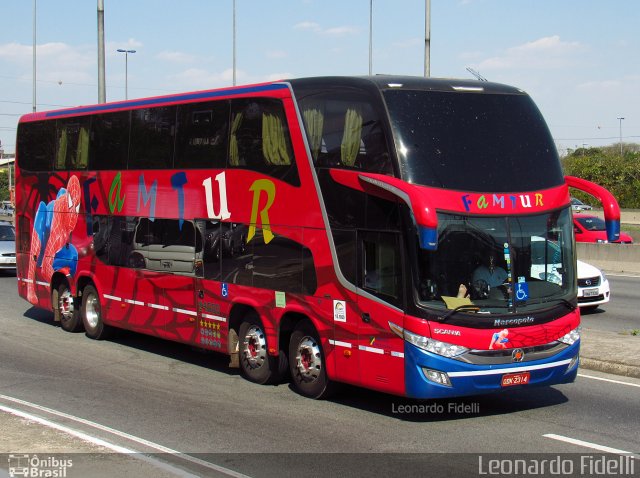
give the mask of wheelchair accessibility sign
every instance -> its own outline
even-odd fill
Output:
[[[529,299],[529,288],[528,283],[524,282],[519,282],[516,284],[515,291],[515,299],[518,301],[525,301]]]

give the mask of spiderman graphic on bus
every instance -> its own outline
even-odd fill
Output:
[[[36,270],[40,268],[40,277],[49,283],[55,271],[60,271],[72,277],[75,273],[78,256],[76,248],[69,242],[69,238],[76,224],[80,207],[81,195],[80,183],[76,176],[70,176],[66,188],[60,188],[55,199],[46,204],[42,200],[39,204],[34,217],[34,226],[31,239],[31,249],[28,276],[28,292],[27,299],[32,303],[37,303],[37,296],[35,292],[36,276]]]

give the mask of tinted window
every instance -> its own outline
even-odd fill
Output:
[[[17,153],[19,167],[29,171],[47,171],[51,170],[55,147],[55,121],[38,121],[40,122],[24,123],[20,124],[18,130]]]
[[[196,221],[198,230],[202,238],[203,246],[203,268],[202,275],[207,279],[220,280],[221,266],[220,258],[222,253],[221,246],[221,241],[220,232],[221,234],[220,222],[203,219]]]
[[[226,163],[229,127],[229,104],[226,100],[221,102],[200,103],[183,105],[178,108],[178,121],[176,145],[174,168],[224,168]]]
[[[412,183],[458,190],[507,192],[520,190],[529,191],[554,187],[565,183],[553,140],[539,111],[527,95],[462,93],[452,92],[389,90],[384,93],[398,150],[402,179]]]
[[[119,170],[126,169],[129,145],[130,112],[117,112],[97,115],[93,117],[92,126],[90,169],[101,170]]]
[[[54,161],[54,170],[69,170],[86,169],[88,164],[90,143],[91,120],[90,116],[58,120],[56,130],[56,151]]]
[[[128,169],[166,169],[172,167],[172,163],[175,133],[176,106],[140,109],[132,111],[131,130]]]
[[[402,287],[402,272],[400,256],[400,234],[396,233],[368,232],[361,232],[359,235],[361,247],[361,264],[359,282],[360,287],[392,303],[400,303]]]
[[[299,179],[296,166],[287,123],[282,103],[278,100],[252,98],[232,101],[232,109],[228,166],[254,170],[295,185],[299,185]]]
[[[380,115],[374,110],[372,98],[357,90],[327,92],[306,96],[299,101],[308,141],[315,164],[321,167],[338,167],[355,168],[375,173],[394,174]]]
[[[334,242],[340,270],[347,281],[353,284],[356,284],[357,272],[357,264],[356,260],[358,256],[356,252],[357,246],[357,242],[356,231],[352,229],[348,230],[344,230],[332,228],[332,237]]]

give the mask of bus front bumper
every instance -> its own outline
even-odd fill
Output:
[[[524,387],[543,386],[573,382],[577,374],[579,362],[579,340],[552,357],[536,361],[494,365],[475,365],[427,352],[405,341],[405,366],[406,392],[408,397],[427,399],[477,395]]]

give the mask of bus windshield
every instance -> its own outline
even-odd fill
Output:
[[[575,295],[575,271],[570,211],[566,209],[540,215],[521,217],[473,217],[440,213],[438,217],[438,247],[436,251],[419,250],[417,263],[418,287],[416,293],[422,306],[452,308],[460,303],[478,306],[481,312],[500,313],[546,308],[554,301],[570,301]]]
[[[397,89],[391,89],[384,92],[397,150],[402,179],[408,182],[433,187],[468,191],[493,192],[530,191],[554,187],[563,184],[564,180],[553,140],[539,111],[527,94],[498,94]]]

